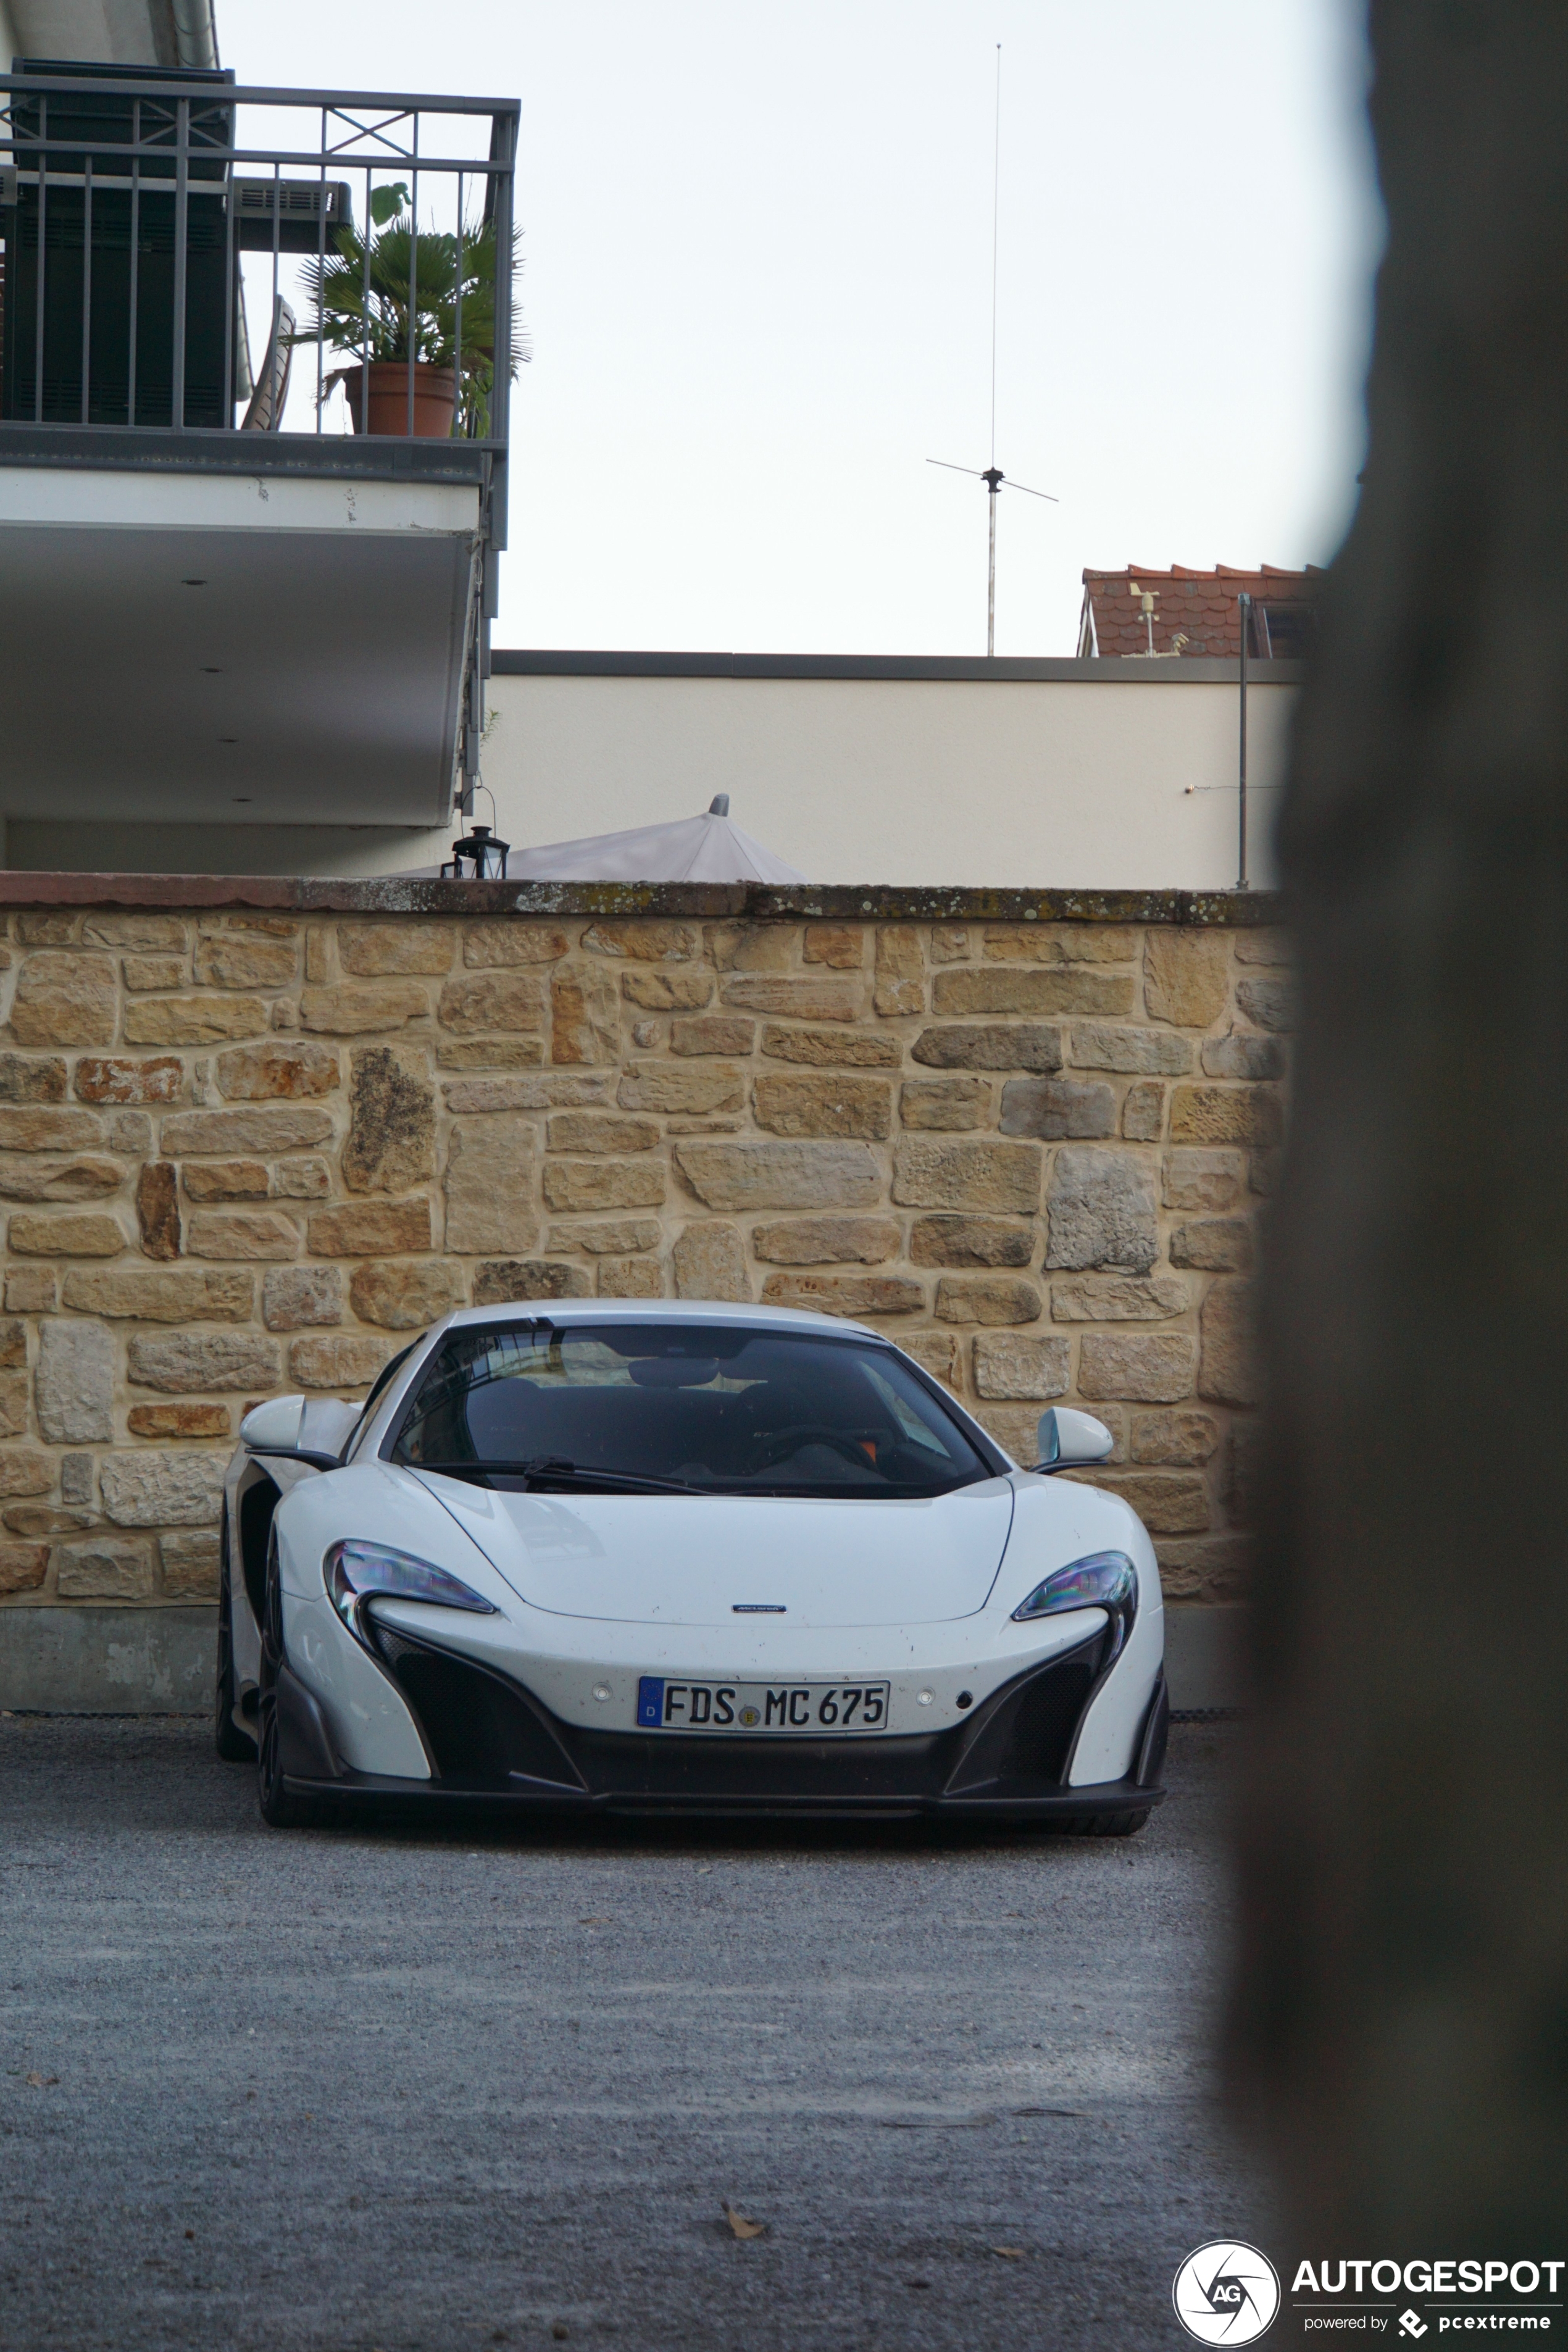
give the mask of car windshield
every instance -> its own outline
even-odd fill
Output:
[[[1002,1462],[988,1460],[911,1368],[889,1349],[856,1338],[697,1322],[552,1325],[542,1322],[450,1330],[426,1369],[399,1427],[389,1458],[413,1467],[439,1468],[503,1488],[647,1486],[662,1490],[874,1498],[931,1496],[998,1474]]]

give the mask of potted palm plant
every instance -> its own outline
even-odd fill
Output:
[[[337,232],[337,253],[310,260],[303,272],[315,322],[291,338],[296,342],[320,341],[347,358],[323,380],[323,395],[342,383],[356,432],[439,438],[485,434],[495,381],[498,254],[494,223],[453,233],[422,229],[416,241],[405,183],[376,189],[370,197],[371,228],[366,237],[351,226]],[[515,322],[507,362],[511,378],[529,355],[525,335]],[[508,266],[516,269],[516,236]],[[414,419],[408,416],[411,377]]]

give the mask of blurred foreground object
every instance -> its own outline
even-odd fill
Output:
[[[1378,292],[1365,494],[1322,608],[1321,660],[1305,692],[1280,845],[1299,942],[1303,1004],[1293,1129],[1264,1301],[1274,1436],[1257,1578],[1254,1748],[1244,1802],[1245,1948],[1233,2013],[1232,2058],[1277,2155],[1297,2254],[1561,2255],[1568,2156],[1568,1296],[1564,1190],[1568,1078],[1568,597],[1557,592],[1568,487],[1568,11],[1507,0],[1384,0],[1371,10],[1374,129],[1390,230]]]

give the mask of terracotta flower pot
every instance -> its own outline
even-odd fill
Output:
[[[369,411],[368,425],[362,414],[364,372],[355,367],[347,376],[343,386],[355,432],[396,436],[408,436],[408,367],[405,362],[373,362],[368,369]],[[418,362],[413,367],[414,393],[412,434],[416,437],[450,437],[456,411],[457,380],[455,371]]]

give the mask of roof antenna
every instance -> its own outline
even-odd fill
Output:
[[[1006,478],[995,465],[995,442],[999,223],[999,163],[1002,44],[996,43],[996,73],[994,136],[993,301],[991,349],[991,413],[990,465],[982,471],[931,458],[926,462],[983,479],[987,486],[989,525],[986,658],[994,658],[994,635],[996,498]],[[1035,490],[1015,480],[1006,486],[1053,503],[1058,502],[1054,495]]]

